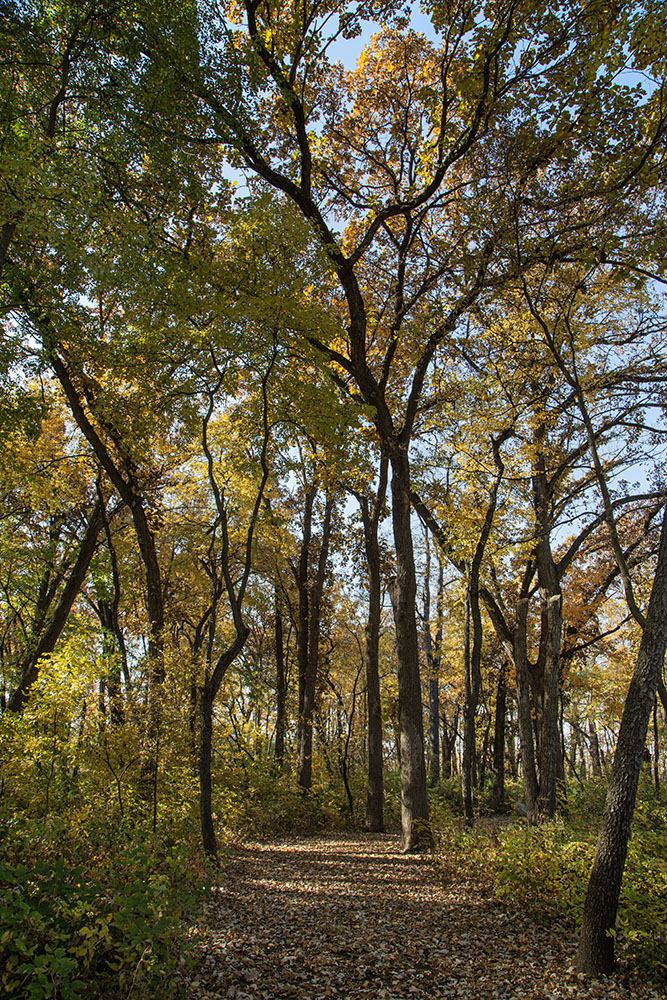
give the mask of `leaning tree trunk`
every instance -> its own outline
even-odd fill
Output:
[[[392,582],[391,593],[397,644],[400,746],[402,847],[405,852],[419,850],[433,842],[429,826],[422,709],[418,635],[416,619],[416,580],[411,528],[411,512],[408,449],[397,445],[391,450],[393,528],[396,557],[396,575]]]
[[[219,657],[214,669],[210,675],[208,669],[199,693],[200,717],[200,732],[198,766],[200,797],[200,821],[203,847],[209,859],[217,867],[219,860],[212,808],[212,757],[214,705],[216,696],[226,672],[244,647],[250,631],[240,618],[240,601],[235,610],[236,634],[232,641]]]
[[[649,723],[663,666],[667,641],[667,506],[663,519],[658,561],[637,661],[624,707],[602,821],[584,907],[577,965],[580,971],[596,975],[611,973],[614,965],[614,930],[640,771]]]
[[[33,647],[28,649],[20,666],[20,678],[7,703],[6,710],[14,712],[21,711],[39,674],[39,659],[52,653],[65,626],[73,604],[79,594],[90,565],[104,521],[104,504],[100,498],[92,510],[73,566],[68,576],[57,604],[48,621],[42,623],[40,631],[34,639]]]
[[[215,698],[228,669],[242,650],[250,633],[241,616],[241,606],[246,583],[242,581],[240,598],[235,598],[235,605],[232,610],[235,623],[235,635],[230,643],[219,656],[212,671],[207,666],[204,681],[199,690],[199,743],[198,762],[200,821],[203,847],[209,859],[216,867],[219,862],[212,807],[212,756],[214,710]]]

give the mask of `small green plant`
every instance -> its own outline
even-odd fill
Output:
[[[13,824],[12,856],[0,862],[0,993],[8,998],[75,1000],[80,997],[129,998],[149,995],[162,998],[176,996],[172,973],[190,952],[185,930],[197,908],[205,883],[205,871],[193,863],[192,844],[177,851],[165,842],[138,831],[115,831],[104,840],[98,835],[80,837],[77,864],[58,856],[57,828],[23,822]],[[39,850],[43,856],[29,863],[16,861],[18,847],[24,858]]]
[[[439,858],[444,877],[470,878],[505,902],[530,910],[536,918],[562,922],[574,927],[579,923],[595,847],[599,817],[597,807],[603,800],[599,781],[569,796],[568,815],[532,828],[520,821],[464,828],[461,819],[442,809],[438,814]],[[625,870],[616,930],[618,959],[632,972],[667,983],[667,812],[648,785],[638,803]]]

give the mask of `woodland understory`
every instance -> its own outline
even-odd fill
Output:
[[[422,5],[324,0],[8,0],[0,12],[0,992],[33,1000],[112,997],[465,996],[483,981],[489,996],[664,996],[667,973],[667,687],[666,271],[667,5],[657,0],[424,0]],[[362,936],[375,902],[389,929],[371,946]],[[271,920],[293,928],[278,948]]]

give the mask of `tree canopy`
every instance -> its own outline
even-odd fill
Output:
[[[573,783],[609,773],[609,795],[586,904],[579,964],[587,972],[610,971],[621,881],[635,799],[647,753],[657,791],[664,771],[665,560],[665,277],[666,7],[655,0],[470,0],[409,5],[331,0],[158,3],[143,0],[19,1],[0,5],[0,308],[2,316],[0,625],[2,796],[23,816],[103,809],[111,826],[132,816],[156,835],[198,817],[204,853],[217,864],[219,837],[249,805],[251,780],[287,789],[304,812],[337,787],[343,810],[380,832],[399,817],[403,851],[429,849],[441,782],[457,778],[466,824],[473,825],[489,784],[494,809],[503,809],[507,771],[531,825],[554,819]]]

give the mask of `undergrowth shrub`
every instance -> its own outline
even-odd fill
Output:
[[[350,815],[342,783],[324,770],[315,772],[312,788],[307,793],[297,787],[293,765],[287,763],[281,770],[270,757],[236,757],[230,754],[219,763],[216,769],[216,790],[214,796],[214,813],[219,827],[232,837],[267,838],[293,834],[303,835],[325,830],[345,829],[355,825],[356,819]],[[357,800],[361,822],[364,817],[365,803],[360,796]]]
[[[520,820],[492,822],[482,820],[472,829],[465,828],[461,819],[441,811],[438,816],[438,859],[444,877],[467,877],[505,902],[529,910],[537,919],[562,922],[574,927],[580,922],[597,836],[599,816],[591,817],[591,803],[599,797],[595,787],[589,797],[582,796],[567,819],[560,818],[533,828]],[[667,982],[667,821],[665,807],[648,795],[638,803],[625,870],[617,924],[617,957],[629,971],[662,982]]]
[[[3,822],[0,837],[7,847],[0,862],[0,995],[9,998],[72,1000],[79,998],[169,998],[178,996],[179,977],[173,974],[190,958],[191,944],[186,931],[193,921],[206,885],[206,873],[197,844],[184,842],[180,847],[139,829],[108,828],[92,823],[73,832],[59,820],[35,821],[20,816]]]
[[[626,961],[641,970],[645,969],[667,984],[667,829],[663,818],[663,830],[640,830],[635,832],[630,842],[617,925],[617,931],[622,953]]]

